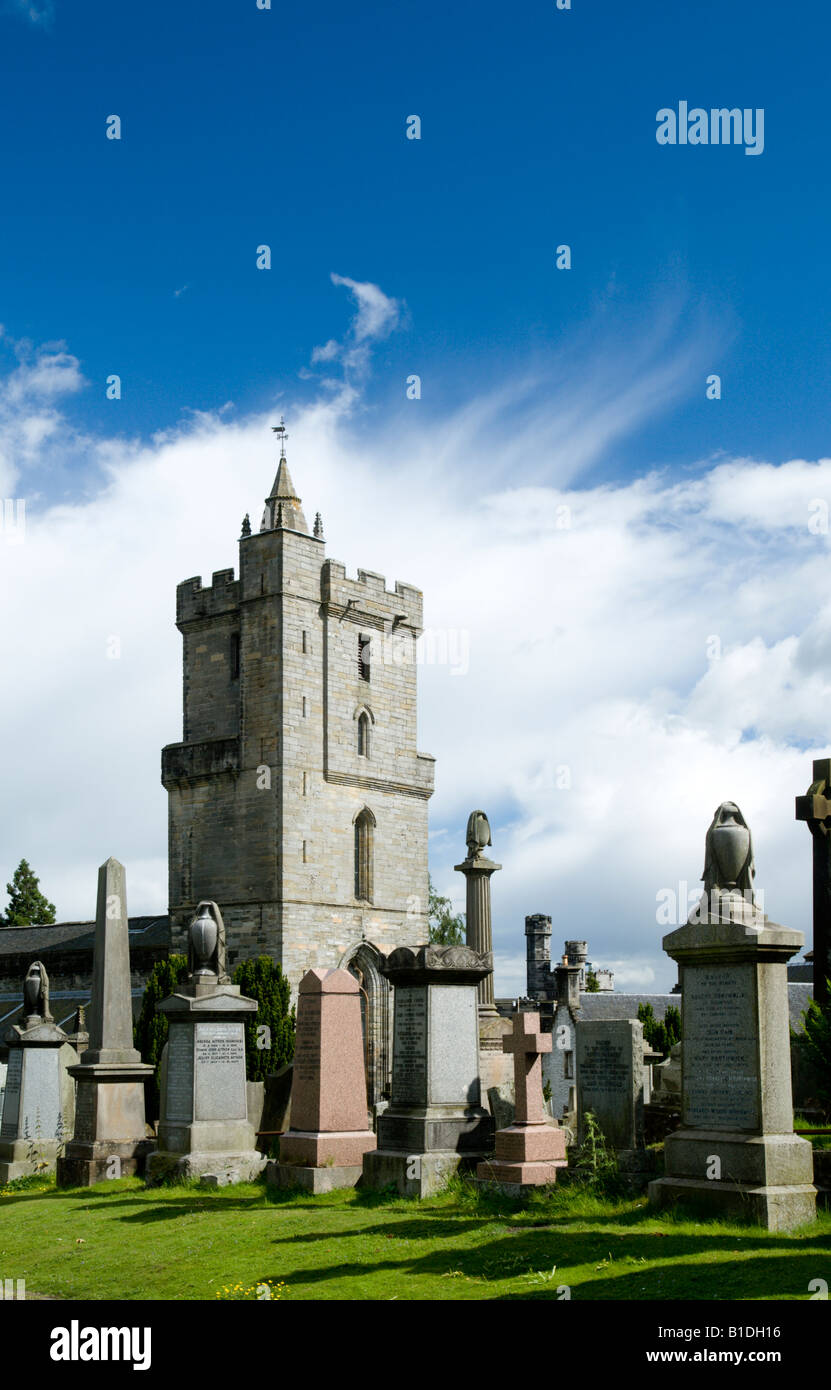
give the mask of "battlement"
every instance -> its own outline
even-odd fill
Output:
[[[240,582],[234,579],[234,567],[213,572],[211,586],[203,589],[201,576],[186,579],[177,585],[177,625],[212,617],[238,609],[240,601]]]
[[[384,623],[392,623],[398,618],[398,625],[405,625],[420,633],[423,620],[423,596],[419,588],[396,580],[393,589],[387,589],[385,576],[362,569],[357,570],[357,579],[347,578],[345,566],[334,560],[326,560],[322,568],[321,577],[322,600],[335,612],[345,613],[348,609],[358,618]]]

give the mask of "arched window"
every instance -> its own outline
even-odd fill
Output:
[[[354,821],[355,833],[355,898],[367,902],[373,902],[373,869],[375,820],[371,811],[364,807]]]
[[[370,755],[370,721],[367,712],[362,712],[358,719],[358,755],[368,758]]]

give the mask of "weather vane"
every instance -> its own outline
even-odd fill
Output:
[[[280,425],[271,427],[272,431],[280,437],[280,458],[285,459],[285,441],[288,437],[283,418],[281,415]]]

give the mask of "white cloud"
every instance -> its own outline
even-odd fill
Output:
[[[390,335],[401,322],[402,308],[400,301],[388,296],[375,283],[359,282],[332,272],[330,279],[335,286],[344,286],[349,290],[356,308],[343,341],[332,339],[312,350],[311,358],[312,364],[340,362],[343,373],[343,380],[326,379],[320,383],[325,389],[338,393],[340,408],[347,408],[353,404],[369,370],[372,345]]]
[[[810,926],[810,848],[807,830],[793,821],[793,796],[808,785],[812,752],[825,746],[830,690],[831,606],[827,601],[828,535],[809,529],[805,501],[830,494],[831,463],[728,461],[698,466],[681,483],[657,469],[629,482],[584,487],[568,455],[570,389],[589,407],[582,363],[577,378],[547,385],[539,366],[498,398],[472,399],[450,418],[426,421],[410,409],[357,446],[349,434],[345,396],[290,410],[292,472],[308,512],[323,511],[330,556],[422,587],[428,628],[468,635],[470,660],[464,675],[438,664],[420,668],[420,746],[437,756],[437,791],[431,806],[431,858],[436,888],[463,906],[462,876],[455,874],[470,808],[481,805],[491,814],[499,872],[493,877],[497,994],[524,991],[524,915],[542,910],[553,917],[555,957],[566,937],[587,938],[592,961],[614,967],[619,987],[670,988],[676,969],[661,953],[656,897],[663,888],[698,887],[706,828],[719,801],[736,799],[753,828],[759,883],[771,916],[804,930]],[[200,416],[144,445],[104,439],[90,449],[104,481],[87,501],[32,511],[23,546],[1,545],[3,656],[11,676],[0,686],[0,725],[4,732],[4,792],[0,829],[8,877],[25,854],[64,919],[93,915],[96,868],[111,852],[127,863],[130,912],[163,911],[166,900],[166,796],[159,782],[159,747],[181,737],[180,639],[174,627],[176,582],[235,564],[239,520],[257,514],[275,468],[270,414],[236,421],[225,411]],[[0,456],[14,472],[43,461],[60,420],[55,403],[81,385],[78,365],[64,347],[26,357],[0,387]],[[684,369],[668,359],[651,384],[634,385],[629,367],[605,375],[598,423],[574,428],[583,466],[676,397]],[[519,459],[512,430],[492,431],[519,398],[527,404]],[[483,419],[491,442],[487,467],[479,467]],[[363,325],[389,323],[376,303]],[[120,637],[121,658],[108,660],[108,638]]]

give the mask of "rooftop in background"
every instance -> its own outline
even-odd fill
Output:
[[[94,945],[95,925],[94,921],[18,927],[12,926],[0,928],[0,956],[31,954],[36,959],[57,951],[91,951]],[[157,916],[137,916],[129,919],[129,936],[131,946],[169,946],[169,918],[166,914]]]

